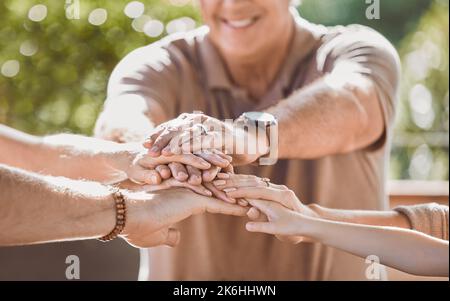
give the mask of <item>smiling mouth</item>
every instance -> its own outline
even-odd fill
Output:
[[[236,20],[221,19],[222,22],[229,27],[233,28],[234,29],[242,29],[247,28],[255,24],[259,19],[259,17],[251,17],[253,18],[249,18]]]

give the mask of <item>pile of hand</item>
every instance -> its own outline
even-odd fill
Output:
[[[126,172],[129,183],[123,183],[123,187],[129,188],[128,199],[145,201],[136,203],[129,211],[131,223],[125,232],[126,240],[137,247],[150,247],[162,244],[173,246],[179,242],[180,234],[172,225],[192,215],[208,212],[239,216],[247,216],[254,222],[248,224],[248,231],[254,231],[266,221],[275,218],[274,211],[284,206],[302,213],[315,214],[310,208],[303,205],[287,187],[273,184],[267,179],[262,179],[252,175],[234,175],[233,165],[249,164],[258,159],[258,155],[235,155],[232,149],[227,149],[227,139],[255,139],[244,132],[240,133],[225,123],[202,114],[182,114],[177,118],[155,128],[143,144],[138,146],[129,144],[124,153],[128,155],[128,160],[122,160],[121,165],[115,167]],[[281,240],[297,243],[303,240],[303,237],[287,236],[279,236]],[[148,201],[148,194],[136,195],[143,192],[152,192],[153,201]],[[136,224],[132,221],[147,220]],[[266,201],[273,201],[269,205]]]

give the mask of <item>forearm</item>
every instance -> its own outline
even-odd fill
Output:
[[[4,126],[0,126],[0,163],[38,173],[56,176],[62,176],[75,179],[85,179],[103,182],[116,182],[127,178],[122,172],[114,167],[120,163],[115,161],[125,158],[130,149],[139,149],[133,145],[121,145],[116,143],[78,135],[64,134],[42,137],[32,136]],[[113,160],[111,157],[120,154]]]
[[[340,222],[379,226],[386,226],[397,227],[407,229],[411,229],[410,223],[406,216],[398,212],[390,210],[386,211],[366,210],[348,210],[327,208],[314,204],[308,206],[322,219]]]
[[[325,79],[321,79],[298,91],[288,98],[267,110],[278,119],[279,129],[279,158],[313,159],[329,155],[344,153],[367,146],[376,141],[381,135],[383,131],[383,123],[381,112],[372,85],[368,80],[361,77],[357,84],[338,88],[328,85]]]
[[[54,176],[62,176],[74,179],[83,179],[105,183],[115,183],[127,179],[127,176],[122,169],[122,166],[128,166],[131,159],[128,157],[136,154],[139,149],[139,145],[129,144],[119,144],[114,142],[83,136],[67,134],[59,134],[61,135],[47,136],[42,139],[41,165],[39,169],[35,171]]]
[[[449,247],[448,242],[431,237],[415,231],[390,227],[372,226],[344,223],[311,218],[304,218],[299,226],[306,230],[300,234],[311,237],[322,243],[332,247],[337,248],[361,257],[366,258],[370,255],[375,255],[380,259],[380,263],[412,274],[428,276],[448,276],[449,256]]]
[[[0,165],[0,227],[2,231],[0,235],[0,245],[4,246],[29,244],[65,240],[86,239],[100,237],[108,233],[114,228],[115,220],[114,202],[110,192],[105,186],[96,183],[76,181],[60,178],[45,177],[20,170]]]
[[[28,170],[35,170],[39,169],[42,161],[41,154],[42,154],[41,150],[42,140],[41,138],[18,131],[0,124],[0,164],[4,164]]]

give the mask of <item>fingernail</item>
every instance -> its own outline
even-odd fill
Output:
[[[222,190],[226,193],[232,192],[238,190],[235,188],[226,188]]]
[[[151,179],[152,183],[156,184],[158,181],[158,180],[157,176],[153,175],[152,174]]]
[[[217,180],[213,181],[213,184],[216,186],[225,185],[226,183],[226,181],[224,180]]]
[[[185,178],[189,176],[187,174],[183,172],[180,172],[177,174],[179,178]]]
[[[202,160],[201,165],[206,168],[210,168],[211,166],[211,164],[205,161],[203,161]]]
[[[219,173],[218,176],[219,179],[229,179],[230,177],[230,175],[226,173]]]

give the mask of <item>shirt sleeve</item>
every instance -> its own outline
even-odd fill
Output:
[[[440,239],[449,240],[449,206],[440,205],[435,203],[430,204],[419,205],[411,206],[401,206],[394,209],[396,211],[403,214],[408,218],[413,229]]]
[[[390,42],[379,33],[367,27],[359,25],[352,25],[347,27],[337,27],[324,36],[324,42],[318,50],[318,54],[317,58],[319,71],[323,73],[330,73],[339,70],[346,74],[357,74],[370,78],[374,85],[383,114],[385,129],[383,136],[368,148],[372,150],[382,149],[388,139],[394,119],[401,71],[400,60],[397,52]]]
[[[133,51],[119,62],[109,79],[106,105],[112,101],[127,101],[126,95],[136,95],[141,96],[145,99],[149,112],[153,109],[163,111],[166,118],[174,118],[176,110],[178,98],[179,76],[176,60],[168,49],[157,42],[148,46],[142,47]]]

